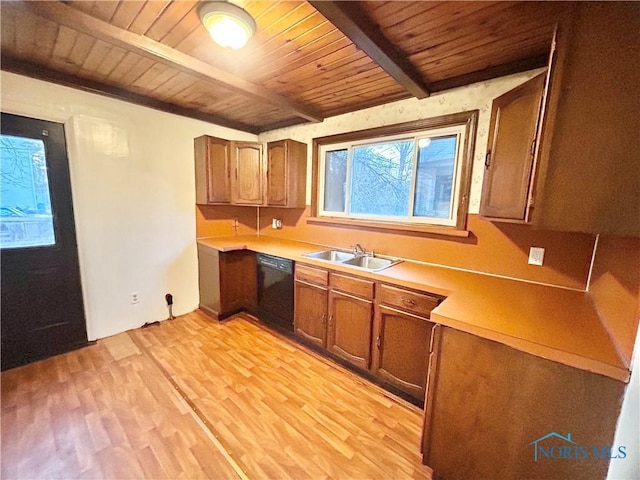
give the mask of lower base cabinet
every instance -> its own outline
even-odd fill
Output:
[[[543,359],[495,342],[438,325],[435,335],[426,398],[422,450],[424,463],[433,469],[438,478],[519,479],[606,479],[609,461],[629,461],[629,451],[626,459],[617,458],[619,445],[614,445],[614,435],[625,384],[610,378]]]
[[[295,296],[294,331],[296,335],[319,347],[326,348],[327,333],[328,303],[328,289],[324,286],[312,284],[296,279],[294,284]]]
[[[396,310],[379,305],[377,319],[379,333],[376,339],[376,349],[374,353],[374,374],[390,384],[415,398],[420,400],[424,398],[429,362],[429,348],[434,324],[422,317]]]
[[[199,244],[198,249],[199,284],[200,299],[199,306],[205,313],[219,320],[244,310],[255,313],[257,300],[256,265],[255,253],[244,250],[224,252]]]
[[[330,313],[328,325],[328,334],[327,349],[332,353],[340,357],[356,367],[365,370],[369,370],[371,358],[371,347],[373,308],[373,304],[371,300],[356,297],[338,291],[332,290],[329,296]]]
[[[375,282],[368,279],[331,271],[297,262],[295,274],[295,306],[294,327],[295,335],[306,343],[322,348],[335,359],[348,364],[376,379],[393,391],[406,394],[406,398],[420,404],[424,400],[429,361],[429,351],[433,326],[429,319],[430,311],[442,301],[442,297]]]

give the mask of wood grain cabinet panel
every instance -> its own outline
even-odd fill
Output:
[[[306,202],[307,144],[287,139],[279,141],[267,143],[267,184],[266,205],[271,206],[293,208],[305,208]]]
[[[551,71],[547,110],[542,128],[539,161],[539,179],[536,183],[535,204],[532,215],[532,223],[540,228],[608,234],[640,236],[640,203],[637,198],[640,187],[640,126],[638,122],[640,71],[637,60],[640,18],[637,2],[577,2],[570,18],[559,23],[557,33],[557,60]]]
[[[445,297],[386,284],[380,284],[368,279],[327,270],[313,266],[297,263],[295,273],[295,313],[294,328],[296,336],[308,343],[323,348],[333,357],[344,361],[361,371],[368,371],[381,380],[383,385],[394,387],[394,391],[406,394],[405,398],[420,403],[424,400],[430,359],[429,355],[434,325],[429,319],[430,313]]]
[[[326,349],[328,308],[328,291],[327,287],[312,284],[299,280],[295,280],[295,302],[294,331],[297,336],[314,344]]]
[[[376,295],[377,311],[375,322],[375,348],[373,354],[373,371],[376,376],[421,402],[424,398],[427,379],[432,332],[434,325],[429,319],[432,310],[444,299],[440,296],[384,284],[379,284]]]
[[[330,284],[333,289],[368,299],[372,299],[374,295],[374,282],[370,280],[332,272],[330,276]]]
[[[376,299],[378,303],[387,305],[401,309],[429,318],[431,312],[444,298],[433,294],[427,294],[422,292],[418,292],[385,284],[381,284],[378,289]]]
[[[233,203],[237,205],[261,205],[263,202],[263,195],[264,173],[262,155],[262,148],[261,144],[242,142],[233,142],[233,158],[235,171],[233,185]]]
[[[295,263],[295,279],[305,281],[305,282],[319,285],[324,286],[328,286],[328,280],[329,272],[326,270],[306,265],[299,263]]]
[[[424,398],[427,378],[429,359],[429,348],[433,323],[424,318],[386,307],[379,306],[377,319],[378,331],[375,344],[377,349],[373,371],[377,376],[420,401]]]
[[[332,353],[361,369],[368,370],[371,364],[371,349],[373,314],[373,301],[357,297],[334,290],[329,294],[329,315],[327,349]]]
[[[256,267],[256,261],[255,254],[250,251],[242,251],[220,252],[214,249],[198,244],[198,253],[199,285],[200,300],[199,305],[201,310],[213,317],[220,320],[225,318],[244,309],[251,312],[255,311],[257,298]]]
[[[529,205],[531,177],[534,158],[536,137],[545,84],[546,74],[541,74],[499,97],[493,100],[480,210],[481,216],[525,222]]]
[[[196,205],[212,205],[223,204],[255,206],[265,205],[274,207],[297,208],[304,208],[306,203],[307,144],[288,139],[267,143],[267,159],[263,159],[263,147],[259,143],[231,141],[208,136],[202,136],[194,139],[196,186]]]
[[[196,204],[230,204],[232,199],[231,190],[231,141],[208,136],[202,136],[194,139],[195,167],[196,199]]]
[[[630,45],[636,46],[640,22],[637,5],[633,2],[577,2],[570,13],[559,22],[550,58],[547,83],[539,111],[540,121],[536,120],[540,86],[538,77],[497,98],[493,106],[489,144],[490,155],[483,185],[480,214],[492,220],[527,222],[537,227],[551,230],[632,236],[640,236],[640,203],[637,198],[640,187],[640,138],[638,125],[640,70],[631,58]],[[534,130],[536,142],[532,152],[530,139]]]
[[[499,343],[438,325],[427,392],[422,446],[423,463],[431,467],[439,478],[477,478],[508,479],[524,478],[585,479],[606,478],[610,459],[594,456],[593,447],[613,446],[617,419],[625,387],[624,383],[604,376],[577,369],[528,354]],[[588,458],[547,458],[535,462],[532,442],[554,431],[563,436],[570,434],[573,442],[586,447]],[[548,451],[555,446],[557,451],[568,444],[557,438],[549,438],[542,444]]]

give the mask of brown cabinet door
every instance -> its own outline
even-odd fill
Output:
[[[208,314],[220,320],[244,309],[254,312],[257,296],[256,269],[255,253],[245,250],[241,251],[221,252],[209,247],[198,244],[198,253],[200,308]]]
[[[545,84],[546,74],[540,74],[525,83],[497,98],[493,101],[492,108],[480,210],[481,216],[516,221],[525,221],[529,200],[532,169],[534,164],[535,143],[541,106]]]
[[[287,175],[287,146],[286,141],[273,142],[268,144],[267,163],[267,205],[272,206],[287,206],[287,186],[288,182]]]
[[[275,206],[291,208],[305,208],[306,201],[307,144],[289,139],[267,143],[267,182],[266,205]]]
[[[372,329],[373,305],[372,301],[359,298],[336,291],[330,291],[329,308],[330,314],[329,318],[327,346],[328,350],[349,362],[355,366],[364,369],[370,369]]]
[[[240,251],[221,252],[219,256],[220,260],[220,316],[227,316],[243,309],[254,311],[257,299],[256,260],[255,253],[247,250]]]
[[[234,145],[234,162],[235,166],[233,196],[233,203],[241,205],[261,205],[263,202],[263,174],[262,149],[261,144],[236,142]]]
[[[424,396],[428,369],[431,334],[434,324],[424,318],[385,307],[380,305],[378,313],[379,332],[375,342],[377,349],[375,357],[374,373],[382,379],[419,400],[423,400]]]
[[[194,140],[196,182],[196,204],[229,204],[231,200],[231,184],[230,180],[231,160],[231,141],[208,136],[201,136]]]
[[[295,281],[295,305],[294,330],[296,335],[321,347],[326,348],[327,324],[328,302],[328,291],[326,287],[319,286],[300,281]]]

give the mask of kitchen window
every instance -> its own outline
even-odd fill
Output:
[[[391,227],[402,224],[406,229],[434,226],[464,230],[466,218],[473,146],[477,112],[466,112],[461,114],[452,115],[371,130],[315,139],[317,181],[315,197],[317,219],[336,220],[338,224],[350,221]]]

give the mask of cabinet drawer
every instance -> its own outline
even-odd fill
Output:
[[[331,288],[368,299],[372,299],[374,291],[374,282],[369,280],[343,275],[331,272]]]
[[[319,285],[326,286],[328,285],[328,271],[297,263],[296,262],[295,269],[295,279],[300,280]]]
[[[425,294],[394,287],[389,285],[381,284],[378,293],[378,303],[392,306],[424,316],[429,317],[431,310],[437,306],[441,302],[443,298],[438,296]]]

